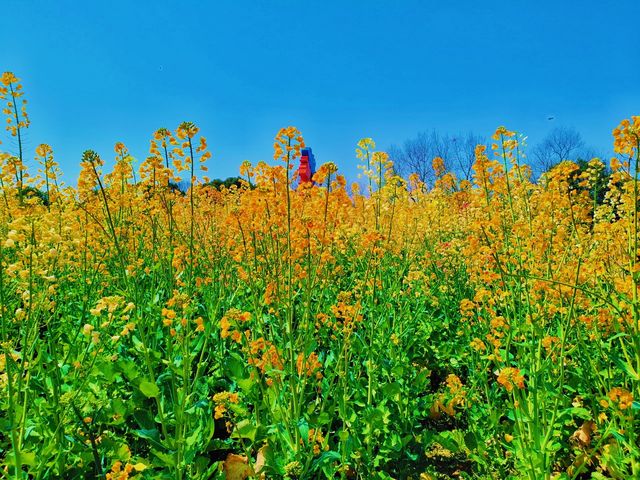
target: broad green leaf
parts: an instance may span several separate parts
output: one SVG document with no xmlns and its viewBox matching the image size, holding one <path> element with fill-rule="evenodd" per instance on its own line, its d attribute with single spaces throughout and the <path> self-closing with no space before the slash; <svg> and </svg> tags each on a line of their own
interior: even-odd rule
<svg viewBox="0 0 640 480">
<path fill-rule="evenodd" d="M 154 383 L 147 380 L 143 380 L 139 386 L 140 391 L 148 398 L 154 398 L 158 397 L 160 392 L 158 386 Z"/>
<path fill-rule="evenodd" d="M 309 432 L 309 426 L 307 420 L 303 418 L 301 418 L 298 422 L 298 429 L 300 433 L 302 440 L 306 443 L 308 442 Z"/>
<path fill-rule="evenodd" d="M 253 442 L 255 439 L 258 428 L 256 425 L 251 424 L 249 420 L 241 420 L 237 425 L 232 435 L 233 438 L 242 438 L 247 439 Z"/>
</svg>

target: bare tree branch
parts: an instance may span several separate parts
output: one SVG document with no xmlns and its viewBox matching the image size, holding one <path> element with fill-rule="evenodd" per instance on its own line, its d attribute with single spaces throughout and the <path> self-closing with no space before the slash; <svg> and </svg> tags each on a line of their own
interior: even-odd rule
<svg viewBox="0 0 640 480">
<path fill-rule="evenodd" d="M 556 127 L 538 144 L 531 150 L 531 167 L 536 177 L 549 170 L 555 165 L 565 160 L 587 159 L 592 149 L 587 148 L 581 134 L 573 128 L 567 127 Z"/>
<path fill-rule="evenodd" d="M 447 170 L 455 173 L 458 178 L 467 180 L 471 179 L 475 147 L 479 144 L 486 144 L 486 139 L 471 132 L 457 135 L 441 134 L 433 130 L 429 132 L 421 132 L 414 138 L 406 140 L 402 146 L 392 145 L 388 150 L 390 157 L 393 161 L 397 172 L 406 177 L 414 173 L 418 175 L 420 179 L 428 185 L 433 185 L 436 177 L 432 167 L 433 158 L 439 157 L 443 159 Z"/>
</svg>

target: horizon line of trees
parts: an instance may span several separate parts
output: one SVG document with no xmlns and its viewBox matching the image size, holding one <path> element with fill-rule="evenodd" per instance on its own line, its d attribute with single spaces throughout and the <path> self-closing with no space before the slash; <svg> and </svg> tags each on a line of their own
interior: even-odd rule
<svg viewBox="0 0 640 480">
<path fill-rule="evenodd" d="M 412 174 L 417 174 L 420 180 L 430 186 L 434 184 L 436 177 L 432 160 L 438 157 L 443 159 L 445 169 L 455 174 L 458 179 L 471 181 L 473 176 L 473 166 L 475 162 L 475 149 L 477 145 L 486 145 L 489 151 L 491 143 L 488 138 L 471 132 L 454 134 L 442 133 L 434 130 L 419 132 L 415 137 L 407 139 L 402 145 L 393 144 L 386 150 L 393 162 L 396 173 L 405 178 Z M 575 161 L 582 171 L 592 158 L 603 158 L 601 152 L 587 144 L 580 133 L 573 127 L 558 126 L 553 129 L 539 142 L 527 151 L 527 163 L 531 169 L 533 181 L 538 181 L 542 175 L 563 161 L 568 160 Z M 242 183 L 241 177 L 234 176 L 224 179 L 218 178 L 208 181 L 206 185 L 219 189 L 223 187 L 230 188 L 233 184 L 239 187 Z M 27 196 L 39 197 L 44 204 L 49 203 L 45 193 L 34 187 L 25 187 L 23 193 Z M 187 192 L 190 184 L 185 180 L 170 183 L 169 188 L 183 194 Z M 608 167 L 604 168 L 603 175 L 608 176 Z"/>
<path fill-rule="evenodd" d="M 434 158 L 439 157 L 443 159 L 446 170 L 454 173 L 459 180 L 471 180 L 473 175 L 473 165 L 475 161 L 475 149 L 477 145 L 486 145 L 489 152 L 491 143 L 488 137 L 479 135 L 472 132 L 454 134 L 442 133 L 434 130 L 420 132 L 414 137 L 407 139 L 400 145 L 392 144 L 387 150 L 397 173 L 405 178 L 412 174 L 417 174 L 420 180 L 427 185 L 433 185 L 436 177 L 432 164 Z M 573 127 L 558 126 L 553 129 L 539 142 L 526 151 L 527 157 L 526 162 L 531 169 L 533 182 L 539 180 L 541 176 L 563 161 L 570 160 L 582 165 L 594 158 L 603 158 L 602 152 L 588 145 L 580 133 Z"/>
</svg>

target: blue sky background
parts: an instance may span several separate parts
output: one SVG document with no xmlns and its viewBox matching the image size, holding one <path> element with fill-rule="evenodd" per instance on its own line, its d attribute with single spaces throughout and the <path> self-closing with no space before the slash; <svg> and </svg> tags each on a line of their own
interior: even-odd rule
<svg viewBox="0 0 640 480">
<path fill-rule="evenodd" d="M 636 0 L 606 1 L 331 1 L 113 1 L 106 2 L 3 0 L 0 69 L 13 71 L 24 82 L 32 123 L 26 138 L 29 159 L 40 142 L 50 143 L 69 183 L 75 184 L 81 154 L 87 148 L 95 149 L 108 161 L 114 157 L 113 144 L 122 140 L 138 160 L 146 158 L 152 131 L 163 126 L 173 129 L 183 120 L 194 121 L 208 139 L 213 158 L 209 164 L 211 177 L 236 176 L 241 161 L 271 160 L 273 138 L 279 128 L 292 124 L 300 128 L 319 163 L 332 160 L 351 178 L 356 178 L 354 147 L 359 138 L 371 136 L 382 149 L 429 129 L 452 133 L 471 131 L 489 136 L 499 124 L 527 134 L 531 146 L 556 125 L 573 126 L 583 134 L 587 143 L 607 153 L 611 148 L 611 131 L 621 119 L 640 112 L 640 2 Z M 3 148 L 11 144 L 2 134 Z"/>
</svg>

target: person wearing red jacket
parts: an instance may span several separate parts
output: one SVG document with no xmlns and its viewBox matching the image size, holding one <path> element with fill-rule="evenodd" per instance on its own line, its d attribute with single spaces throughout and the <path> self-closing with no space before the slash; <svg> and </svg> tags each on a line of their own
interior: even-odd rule
<svg viewBox="0 0 640 480">
<path fill-rule="evenodd" d="M 312 182 L 313 175 L 315 174 L 315 158 L 313 155 L 311 148 L 302 148 L 301 153 L 300 164 L 298 172 L 299 182 L 301 184 L 305 183 Z"/>
</svg>

